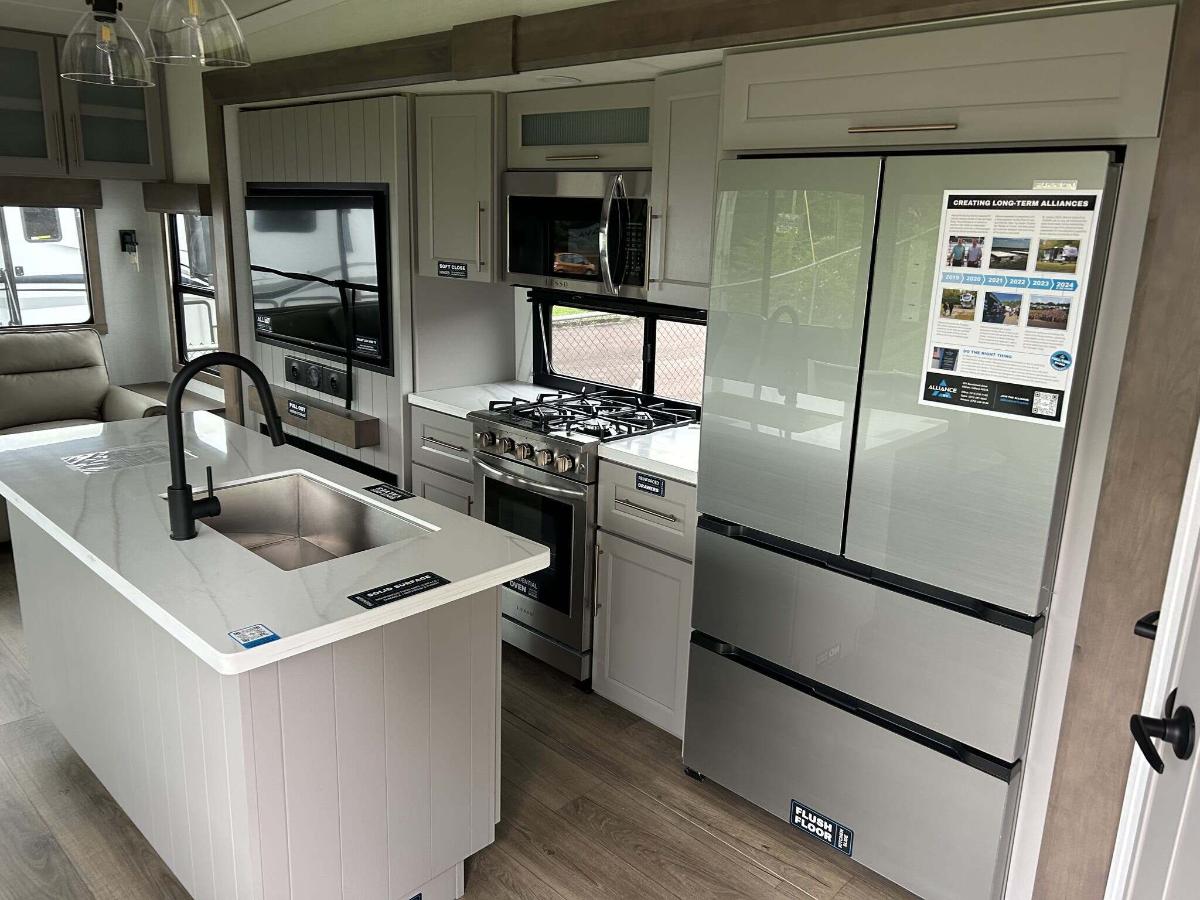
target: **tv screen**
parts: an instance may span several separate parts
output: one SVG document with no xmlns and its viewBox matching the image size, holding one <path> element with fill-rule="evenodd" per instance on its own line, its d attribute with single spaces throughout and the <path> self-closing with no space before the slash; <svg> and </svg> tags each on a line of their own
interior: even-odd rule
<svg viewBox="0 0 1200 900">
<path fill-rule="evenodd" d="M 387 371 L 391 367 L 390 310 L 387 271 L 387 185 L 320 185 L 314 184 L 248 184 L 246 204 L 256 339 L 288 345 L 343 359 L 349 347 L 356 364 Z M 352 304 L 353 333 L 348 329 L 347 305 Z"/>
</svg>

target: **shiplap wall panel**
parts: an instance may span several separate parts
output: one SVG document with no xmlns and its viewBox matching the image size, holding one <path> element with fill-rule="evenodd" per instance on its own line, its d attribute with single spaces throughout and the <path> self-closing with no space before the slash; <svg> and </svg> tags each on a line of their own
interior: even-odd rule
<svg viewBox="0 0 1200 900">
<path fill-rule="evenodd" d="M 407 103 L 402 98 L 382 97 L 321 104 L 246 111 L 238 116 L 245 181 L 290 182 L 368 182 L 389 184 L 391 199 L 391 286 L 394 377 L 359 369 L 354 375 L 354 407 L 381 418 L 381 441 L 376 447 L 352 449 L 286 424 L 285 431 L 344 455 L 403 476 L 405 459 L 403 397 L 412 378 L 406 373 L 410 363 L 409 335 L 410 319 L 407 262 Z M 251 341 L 245 346 L 274 384 L 286 384 L 285 357 L 317 358 L 308 354 Z M 288 387 L 310 397 L 341 403 L 338 399 L 298 384 Z M 252 424 L 257 427 L 262 418 L 255 416 Z M 317 360 L 336 367 L 337 361 Z"/>
<path fill-rule="evenodd" d="M 430 900 L 449 900 L 463 891 L 462 859 L 491 842 L 498 800 L 499 600 L 496 588 L 239 676 L 219 676 L 17 511 L 12 511 L 21 599 L 37 695 L 53 721 L 192 895 L 201 900 L 280 898 L 391 900 L 421 893 Z"/>
</svg>

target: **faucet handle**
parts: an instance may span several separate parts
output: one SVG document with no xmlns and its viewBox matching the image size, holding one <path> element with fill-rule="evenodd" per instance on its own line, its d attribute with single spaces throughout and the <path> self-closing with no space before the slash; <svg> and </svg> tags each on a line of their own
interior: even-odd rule
<svg viewBox="0 0 1200 900">
<path fill-rule="evenodd" d="M 211 498 L 214 496 L 214 487 L 212 466 L 208 465 L 206 468 L 206 474 L 208 497 Z"/>
</svg>

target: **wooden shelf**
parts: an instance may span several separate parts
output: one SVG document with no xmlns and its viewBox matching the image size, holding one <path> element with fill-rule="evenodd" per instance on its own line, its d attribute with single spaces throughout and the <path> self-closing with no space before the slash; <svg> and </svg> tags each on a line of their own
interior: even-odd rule
<svg viewBox="0 0 1200 900">
<path fill-rule="evenodd" d="M 362 412 L 351 410 L 273 384 L 272 389 L 277 411 L 285 425 L 289 425 L 350 448 L 357 448 L 377 446 L 380 442 L 380 419 Z M 256 391 L 250 390 L 246 393 L 251 411 L 261 414 L 262 408 Z"/>
</svg>

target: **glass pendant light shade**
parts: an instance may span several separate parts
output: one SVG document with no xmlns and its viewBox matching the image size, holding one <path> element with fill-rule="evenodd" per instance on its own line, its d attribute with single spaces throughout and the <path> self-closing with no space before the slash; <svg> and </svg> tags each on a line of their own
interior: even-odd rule
<svg viewBox="0 0 1200 900">
<path fill-rule="evenodd" d="M 223 0 L 158 0 L 151 14 L 148 30 L 151 60 L 157 63 L 201 66 L 207 68 L 245 67 L 251 64 L 249 52 L 239 25 Z"/>
<path fill-rule="evenodd" d="M 64 79 L 99 85 L 150 88 L 155 83 L 141 42 L 126 20 L 118 13 L 117 3 L 106 4 L 100 0 L 75 23 L 65 42 L 61 62 L 61 74 Z"/>
</svg>

